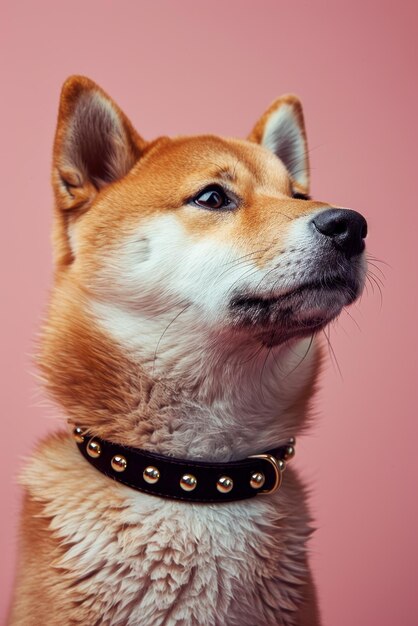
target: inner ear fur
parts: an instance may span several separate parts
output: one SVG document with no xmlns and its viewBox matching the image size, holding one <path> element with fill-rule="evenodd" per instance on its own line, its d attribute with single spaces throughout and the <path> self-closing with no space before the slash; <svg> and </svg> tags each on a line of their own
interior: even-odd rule
<svg viewBox="0 0 418 626">
<path fill-rule="evenodd" d="M 298 97 L 293 94 L 287 94 L 275 100 L 258 121 L 250 134 L 248 139 L 266 147 L 278 156 L 284 164 L 292 179 L 295 189 L 303 193 L 309 193 L 309 164 L 306 133 L 302 106 Z"/>
<path fill-rule="evenodd" d="M 65 210 L 86 207 L 102 187 L 123 177 L 132 167 L 139 158 L 145 146 L 144 140 L 138 135 L 128 119 L 115 103 L 101 88 L 88 78 L 80 76 L 72 76 L 64 84 L 61 94 L 53 158 L 53 184 L 58 208 Z"/>
<path fill-rule="evenodd" d="M 82 212 L 87 210 L 101 189 L 126 175 L 141 156 L 147 144 L 137 133 L 128 119 L 113 100 L 97 85 L 88 78 L 80 76 L 72 76 L 64 83 L 61 94 L 53 154 L 52 182 L 55 196 L 55 215 L 53 232 L 54 254 L 55 264 L 57 269 L 72 262 L 74 255 L 69 234 L 70 226 Z"/>
</svg>

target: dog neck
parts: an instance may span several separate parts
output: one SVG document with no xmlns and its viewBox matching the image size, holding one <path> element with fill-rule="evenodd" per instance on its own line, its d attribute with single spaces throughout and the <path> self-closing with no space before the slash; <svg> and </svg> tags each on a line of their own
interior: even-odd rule
<svg viewBox="0 0 418 626">
<path fill-rule="evenodd" d="M 96 304 L 90 308 L 90 313 L 80 317 L 80 309 L 56 299 L 52 310 L 60 319 L 51 319 L 51 328 L 60 328 L 59 336 L 52 337 L 46 330 L 40 364 L 53 397 L 63 406 L 72 422 L 88 428 L 91 433 L 114 442 L 185 459 L 220 461 L 234 460 L 281 445 L 306 427 L 308 404 L 318 368 L 318 353 L 316 342 L 306 339 L 271 348 L 236 333 L 207 331 L 192 324 L 185 313 L 181 331 L 162 333 L 170 322 L 157 324 L 155 320 L 139 319 L 137 313 L 127 313 L 119 308 Z"/>
</svg>

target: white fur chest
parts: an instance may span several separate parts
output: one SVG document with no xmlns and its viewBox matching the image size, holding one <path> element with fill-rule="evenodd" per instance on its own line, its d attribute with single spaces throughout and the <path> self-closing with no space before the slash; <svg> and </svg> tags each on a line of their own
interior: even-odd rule
<svg viewBox="0 0 418 626">
<path fill-rule="evenodd" d="M 257 497 L 253 500 L 221 505 L 185 504 L 145 495 L 111 481 L 89 466 L 68 439 L 62 437 L 49 440 L 25 471 L 23 480 L 33 498 L 43 503 L 45 515 L 51 518 L 50 530 L 63 548 L 62 555 L 52 564 L 61 570 L 64 588 L 74 590 L 85 610 L 86 623 L 114 626 L 207 625 L 245 625 L 274 624 L 293 625 L 306 577 L 306 541 L 310 533 L 308 514 L 301 503 L 301 489 L 292 473 L 286 474 L 282 489 L 273 497 Z M 45 475 L 50 478 L 45 488 Z"/>
</svg>

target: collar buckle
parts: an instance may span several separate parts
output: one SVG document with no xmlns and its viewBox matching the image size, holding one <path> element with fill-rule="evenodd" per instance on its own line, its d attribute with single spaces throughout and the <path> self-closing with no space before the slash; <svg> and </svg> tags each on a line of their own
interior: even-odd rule
<svg viewBox="0 0 418 626">
<path fill-rule="evenodd" d="M 261 454 L 251 455 L 247 458 L 255 458 L 263 460 L 271 464 L 275 472 L 275 481 L 274 485 L 270 489 L 260 490 L 257 495 L 267 495 L 275 493 L 279 489 L 281 485 L 282 479 L 282 473 L 286 466 L 284 461 L 278 459 L 272 455 L 267 453 L 263 453 Z"/>
</svg>

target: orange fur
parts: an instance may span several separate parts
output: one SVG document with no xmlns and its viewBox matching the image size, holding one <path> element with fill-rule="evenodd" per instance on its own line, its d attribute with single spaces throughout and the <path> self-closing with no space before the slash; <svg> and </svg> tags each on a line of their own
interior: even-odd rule
<svg viewBox="0 0 418 626">
<path fill-rule="evenodd" d="M 319 368 L 320 352 L 312 350 L 307 359 L 286 351 L 287 373 L 279 390 L 269 381 L 266 399 L 253 382 L 256 373 L 277 366 L 258 353 L 258 333 L 197 325 L 194 342 L 181 357 L 194 365 L 180 371 L 175 349 L 187 327 L 187 321 L 173 340 L 167 330 L 184 310 L 181 298 L 171 310 L 171 282 L 161 302 L 151 294 L 140 306 L 153 307 L 154 316 L 145 316 L 131 343 L 123 337 L 139 307 L 130 292 L 121 297 L 119 279 L 134 282 L 132 276 L 120 276 L 119 260 L 133 240 L 143 244 L 126 258 L 149 254 L 142 233 L 155 220 L 172 219 L 192 251 L 201 240 L 221 251 L 228 248 L 237 259 L 253 258 L 252 271 L 262 271 L 284 255 L 294 254 L 287 237 L 296 220 L 328 207 L 326 203 L 292 198 L 292 191 L 307 193 L 309 189 L 292 179 L 284 164 L 260 144 L 268 119 L 284 105 L 292 108 L 304 143 L 306 139 L 301 104 L 292 94 L 277 100 L 262 117 L 246 141 L 211 136 L 166 138 L 145 142 L 115 103 L 89 79 L 74 76 L 64 84 L 54 147 L 52 182 L 56 198 L 54 223 L 55 285 L 37 359 L 48 391 L 72 423 L 81 424 L 91 433 L 118 443 L 180 456 L 203 457 L 197 442 L 202 429 L 194 416 L 213 411 L 218 422 L 208 433 L 209 458 L 235 458 L 264 449 L 263 428 L 279 441 L 304 430 Z M 304 490 L 292 471 L 288 471 L 279 494 L 227 509 L 174 504 L 138 494 L 111 481 L 86 464 L 66 433 L 48 438 L 37 450 L 23 476 L 26 493 L 21 525 L 21 548 L 11 626 L 74 624 L 227 624 L 231 626 L 258 623 L 288 626 L 319 626 L 319 612 L 304 545 L 311 531 Z M 234 566 L 231 553 L 208 534 L 190 540 L 190 547 L 179 558 L 173 541 L 158 535 L 149 520 L 160 510 L 168 512 L 158 524 L 172 523 L 173 536 L 181 537 L 184 520 L 195 514 L 189 537 L 202 525 L 209 534 L 218 523 L 240 557 Z M 228 212 L 196 210 L 189 202 L 201 188 L 220 182 L 240 199 L 239 209 Z M 254 401 L 260 413 L 260 428 L 233 420 L 252 403 L 247 391 L 254 384 Z M 120 337 L 113 336 L 104 322 L 109 299 L 120 312 Z M 217 572 L 216 613 L 212 614 L 211 585 L 197 582 L 212 569 Z M 148 336 L 160 315 L 162 319 L 154 354 L 145 348 Z M 95 552 L 83 527 L 109 541 Z M 162 541 L 161 551 L 148 566 L 147 544 Z M 235 378 L 231 387 L 214 383 L 218 369 Z M 158 599 L 153 616 L 147 613 L 146 594 L 152 589 Z M 255 362 L 247 379 L 239 370 L 249 355 Z M 222 364 L 213 351 L 229 346 Z M 142 621 L 128 621 L 141 608 Z M 131 588 L 122 594 L 123 582 L 129 579 Z M 100 578 L 103 567 L 109 572 L 105 582 Z M 215 413 L 219 401 L 228 408 Z M 237 388 L 243 384 L 244 403 Z M 230 395 L 235 408 L 228 413 Z M 169 349 L 159 345 L 170 340 Z M 292 375 L 302 362 L 301 372 Z"/>
</svg>

